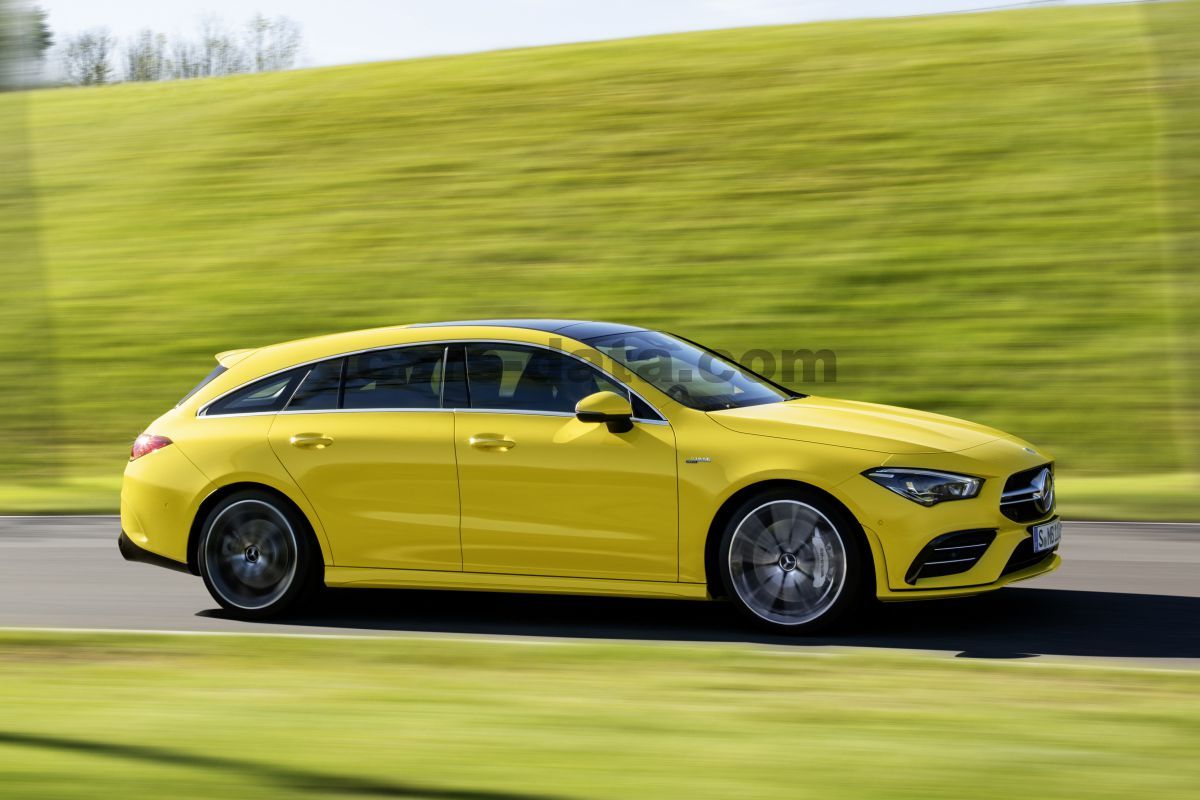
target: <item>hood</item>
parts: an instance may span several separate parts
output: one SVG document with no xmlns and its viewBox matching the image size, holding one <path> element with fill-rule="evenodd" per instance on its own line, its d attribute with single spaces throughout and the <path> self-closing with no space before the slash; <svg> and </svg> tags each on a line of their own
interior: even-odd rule
<svg viewBox="0 0 1200 800">
<path fill-rule="evenodd" d="M 1003 432 L 977 424 L 942 415 L 886 405 L 809 396 L 784 402 L 710 412 L 709 416 L 724 427 L 743 433 L 896 454 L 955 452 L 1008 436 Z"/>
</svg>

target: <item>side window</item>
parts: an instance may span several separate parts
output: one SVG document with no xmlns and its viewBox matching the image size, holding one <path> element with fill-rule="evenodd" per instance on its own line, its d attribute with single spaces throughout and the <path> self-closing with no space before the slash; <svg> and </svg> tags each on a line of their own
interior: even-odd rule
<svg viewBox="0 0 1200 800">
<path fill-rule="evenodd" d="M 287 410 L 292 411 L 302 410 L 307 411 L 332 410 L 338 408 L 343 359 L 334 359 L 313 365 L 287 405 Z"/>
<path fill-rule="evenodd" d="M 578 400 L 599 391 L 611 391 L 623 396 L 629 396 L 624 388 L 588 364 L 565 355 L 540 348 L 506 344 L 470 343 L 466 346 L 466 368 L 471 408 L 573 413 Z"/>
<path fill-rule="evenodd" d="M 309 371 L 305 367 L 265 378 L 255 382 L 222 398 L 209 406 L 205 412 L 205 416 L 274 412 L 281 410 L 291 397 L 297 386 Z"/>
<path fill-rule="evenodd" d="M 645 401 L 637 395 L 631 395 L 630 397 L 635 419 L 650 420 L 663 420 L 663 416 L 655 410 Z"/>
<path fill-rule="evenodd" d="M 343 409 L 377 409 L 440 408 L 441 380 L 445 351 L 445 345 L 429 345 L 405 347 L 365 353 L 348 357 L 345 375 Z"/>
</svg>

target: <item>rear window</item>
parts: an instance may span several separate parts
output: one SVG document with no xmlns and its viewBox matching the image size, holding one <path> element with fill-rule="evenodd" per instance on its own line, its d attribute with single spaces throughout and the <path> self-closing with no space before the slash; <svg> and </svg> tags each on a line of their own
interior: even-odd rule
<svg viewBox="0 0 1200 800">
<path fill-rule="evenodd" d="M 227 368 L 219 364 L 209 373 L 182 398 L 177 404 L 178 406 L 183 404 L 209 383 L 227 370 Z"/>
<path fill-rule="evenodd" d="M 304 367 L 264 378 L 221 398 L 209 406 L 204 414 L 208 416 L 273 412 L 279 411 L 286 405 L 299 384 L 309 372 L 309 367 Z"/>
</svg>

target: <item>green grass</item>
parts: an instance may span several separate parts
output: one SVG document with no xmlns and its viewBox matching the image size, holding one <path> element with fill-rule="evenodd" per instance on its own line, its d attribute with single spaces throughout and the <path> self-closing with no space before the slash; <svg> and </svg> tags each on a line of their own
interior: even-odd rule
<svg viewBox="0 0 1200 800">
<path fill-rule="evenodd" d="M 120 472 L 128 441 L 209 369 L 213 352 L 338 330 L 430 319 L 531 315 L 611 319 L 664 327 L 730 351 L 831 348 L 837 352 L 837 382 L 802 385 L 807 391 L 919 407 L 985 422 L 1036 441 L 1058 456 L 1065 485 L 1132 473 L 1170 476 L 1143 493 L 1104 498 L 1105 514 L 1200 518 L 1193 355 L 1195 276 L 1176 267 L 1164 175 L 1170 173 L 1158 45 L 1143 9 L 1131 5 L 735 30 L 180 83 L 44 91 L 0 98 L 0 105 L 28 103 L 42 273 L 27 264 L 9 270 L 20 291 L 0 320 L 2 418 L 10 445 L 0 467 L 3 508 L 91 507 L 96 483 Z"/>
<path fill-rule="evenodd" d="M 236 797 L 387 796 L 480 800 L 518 798 L 772 798 L 787 795 L 836 798 L 1188 798 L 1200 781 L 1200 675 L 1194 672 L 1047 663 L 985 663 L 944 658 L 724 646 L 430 641 L 409 639 L 336 640 L 212 637 L 28 634 L 0 632 L 0 784 L 15 796 L 64 798 L 108 796 Z"/>
<path fill-rule="evenodd" d="M 1181 473 L 1168 474 L 1093 476 L 1068 475 L 1061 481 L 1058 490 L 1060 498 L 1059 509 L 1068 519 L 1095 520 L 1113 520 L 1126 519 L 1154 521 L 1200 520 L 1200 488 L 1200 475 Z"/>
</svg>

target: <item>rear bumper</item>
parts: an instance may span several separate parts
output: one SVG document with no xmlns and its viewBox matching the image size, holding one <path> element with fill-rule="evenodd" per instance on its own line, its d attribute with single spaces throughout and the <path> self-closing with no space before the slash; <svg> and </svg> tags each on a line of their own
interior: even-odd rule
<svg viewBox="0 0 1200 800">
<path fill-rule="evenodd" d="M 122 534 L 138 548 L 177 562 L 187 562 L 190 530 L 199 505 L 212 489 L 211 483 L 180 450 L 177 444 L 157 450 L 127 464 L 123 477 L 120 508 L 120 523 Z"/>
<path fill-rule="evenodd" d="M 118 539 L 118 548 L 123 558 L 127 561 L 144 563 L 169 569 L 187 574 L 192 574 L 187 564 L 166 557 L 142 548 L 133 542 L 123 530 Z"/>
</svg>

